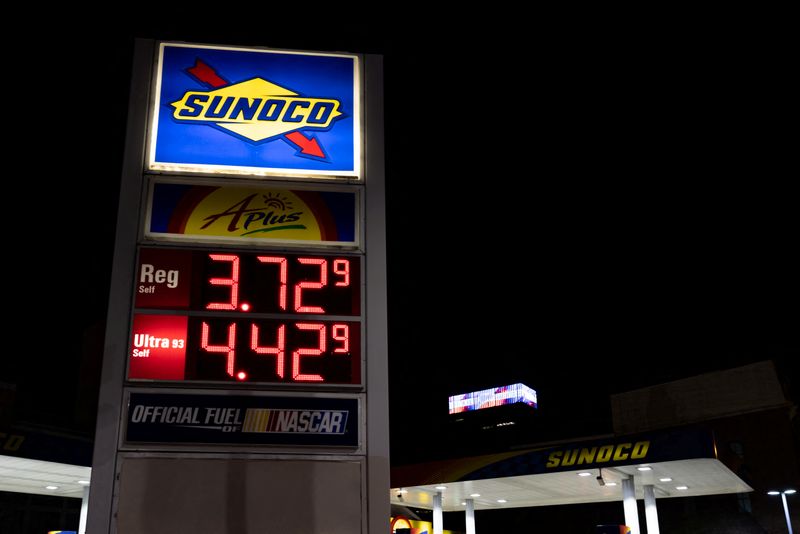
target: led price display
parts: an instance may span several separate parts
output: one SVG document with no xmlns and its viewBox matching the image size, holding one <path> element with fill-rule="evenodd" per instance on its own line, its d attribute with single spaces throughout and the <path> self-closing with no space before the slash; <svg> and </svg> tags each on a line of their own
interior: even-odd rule
<svg viewBox="0 0 800 534">
<path fill-rule="evenodd" d="M 255 382 L 295 384 L 361 384 L 360 256 L 342 255 L 284 254 L 269 252 L 198 251 L 194 250 L 144 247 L 140 251 L 137 278 L 134 319 L 129 354 L 128 379 L 135 380 Z"/>
<path fill-rule="evenodd" d="M 137 276 L 136 308 L 206 311 L 235 311 L 259 313 L 341 315 L 360 316 L 360 260 L 359 256 L 333 255 L 258 253 L 235 253 L 227 251 L 196 251 L 177 249 L 142 248 Z"/>
<path fill-rule="evenodd" d="M 210 316 L 196 317 L 135 314 L 129 372 L 129 379 L 199 381 L 278 382 L 283 383 L 360 384 L 360 321 L 255 319 L 238 314 L 234 316 Z"/>
</svg>

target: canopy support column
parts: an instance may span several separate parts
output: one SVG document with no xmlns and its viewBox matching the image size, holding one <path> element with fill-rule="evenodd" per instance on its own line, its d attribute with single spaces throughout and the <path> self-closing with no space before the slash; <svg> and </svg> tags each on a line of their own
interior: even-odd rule
<svg viewBox="0 0 800 534">
<path fill-rule="evenodd" d="M 625 523 L 631 530 L 631 534 L 641 534 L 639 523 L 637 504 L 636 499 L 635 486 L 633 476 L 622 480 L 622 487 Z"/>
</svg>

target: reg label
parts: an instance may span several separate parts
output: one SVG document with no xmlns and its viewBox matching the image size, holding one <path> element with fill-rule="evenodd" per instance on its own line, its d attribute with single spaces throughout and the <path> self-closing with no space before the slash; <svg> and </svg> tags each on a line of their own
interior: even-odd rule
<svg viewBox="0 0 800 534">
<path fill-rule="evenodd" d="M 192 256 L 180 250 L 141 248 L 136 278 L 135 297 L 135 308 L 164 308 L 183 309 L 189 306 L 190 295 Z"/>
</svg>

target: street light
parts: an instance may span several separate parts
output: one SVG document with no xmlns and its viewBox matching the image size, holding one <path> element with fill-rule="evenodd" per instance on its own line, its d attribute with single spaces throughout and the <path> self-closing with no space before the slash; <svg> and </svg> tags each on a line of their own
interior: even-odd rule
<svg viewBox="0 0 800 534">
<path fill-rule="evenodd" d="M 793 530 L 792 528 L 786 495 L 792 495 L 796 493 L 796 489 L 787 489 L 783 491 L 769 491 L 767 495 L 775 496 L 780 495 L 782 499 L 783 507 L 785 515 L 788 531 L 789 534 L 793 534 Z"/>
</svg>

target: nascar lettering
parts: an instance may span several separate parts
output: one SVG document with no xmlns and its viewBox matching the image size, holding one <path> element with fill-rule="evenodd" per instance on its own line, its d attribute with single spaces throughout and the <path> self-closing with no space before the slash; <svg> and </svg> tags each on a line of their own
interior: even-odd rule
<svg viewBox="0 0 800 534">
<path fill-rule="evenodd" d="M 349 412 L 342 410 L 248 410 L 244 423 L 243 432 L 250 432 L 299 433 L 318 433 L 343 434 L 345 430 Z"/>
</svg>

